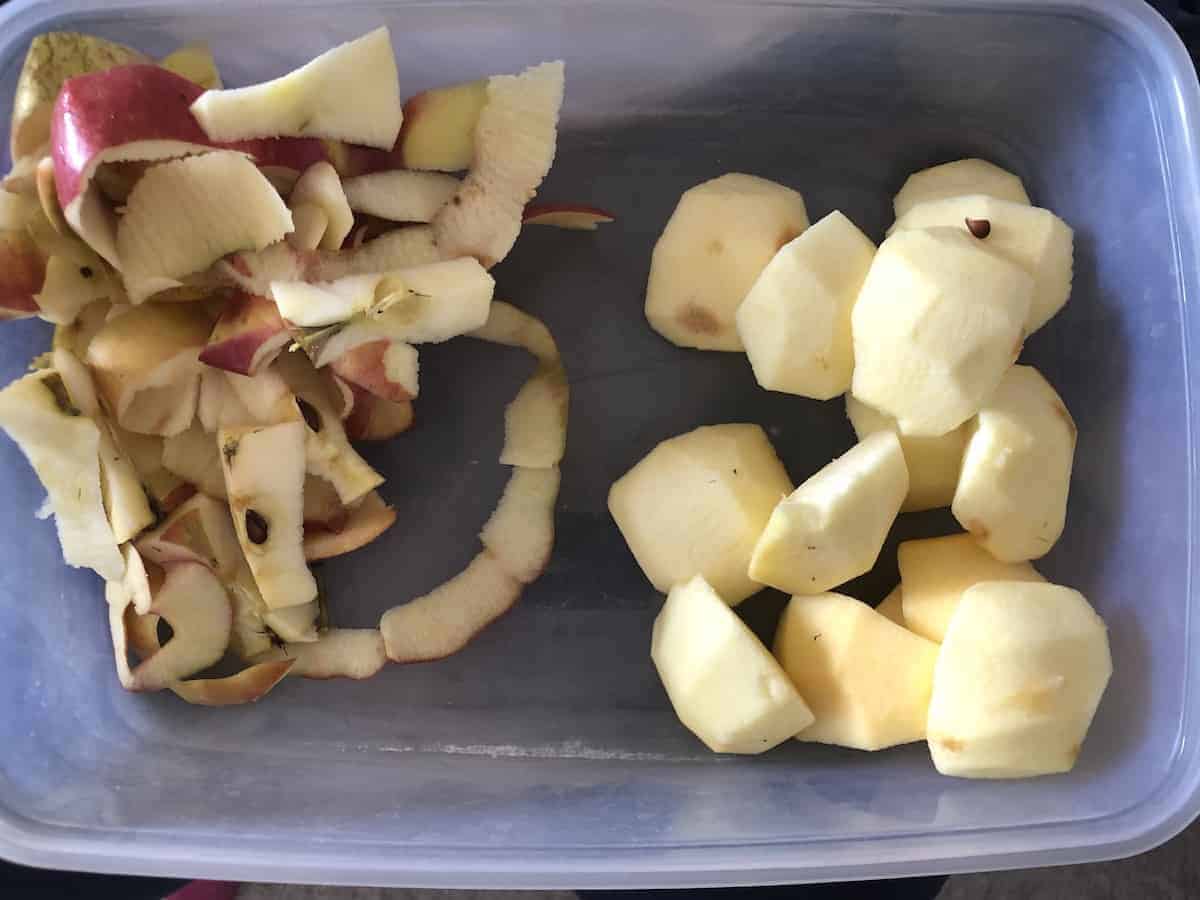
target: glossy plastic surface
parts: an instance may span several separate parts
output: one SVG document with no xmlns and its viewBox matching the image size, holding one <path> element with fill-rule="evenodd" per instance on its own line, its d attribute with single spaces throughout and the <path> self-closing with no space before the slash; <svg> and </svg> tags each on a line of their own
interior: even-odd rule
<svg viewBox="0 0 1200 900">
<path fill-rule="evenodd" d="M 594 234 L 530 228 L 496 274 L 502 295 L 544 317 L 559 340 L 572 380 L 572 417 L 553 564 L 516 609 L 457 656 L 438 664 L 390 668 L 369 683 L 287 681 L 264 704 L 229 710 L 192 709 L 169 695 L 125 695 L 113 675 L 99 582 L 61 565 L 51 523 L 32 518 L 44 495 L 13 443 L 0 446 L 0 854 L 31 864 L 150 873 L 367 884 L 484 887 L 678 886 L 825 880 L 1074 862 L 1130 854 L 1167 839 L 1200 809 L 1197 702 L 1195 375 L 1186 350 L 1196 337 L 1200 222 L 1196 148 L 1197 84 L 1188 59 L 1170 30 L 1137 0 L 1101 3 L 526 3 L 82 2 L 14 2 L 0 11 L 0 121 L 7 121 L 16 74 L 29 37 L 51 27 L 91 31 L 161 55 L 183 42 L 209 40 L 230 85 L 270 76 L 384 21 L 392 27 L 404 93 L 561 57 L 568 61 L 568 99 L 558 161 L 540 199 L 603 205 L 620 218 Z M 778 179 L 804 192 L 813 220 L 838 207 L 878 240 L 890 221 L 890 198 L 910 170 L 964 155 L 981 155 L 1020 172 L 1035 202 L 1053 208 L 1077 229 L 1075 291 L 1065 311 L 1029 341 L 1025 354 L 1060 390 L 1081 428 L 1067 533 L 1042 566 L 1048 577 L 1083 589 L 1110 624 L 1116 672 L 1076 771 L 1068 776 L 1005 784 L 939 778 L 921 745 L 874 755 L 794 744 L 757 759 L 712 757 L 672 717 L 648 657 L 649 627 L 661 601 L 644 580 L 604 509 L 608 485 L 659 440 L 707 422 L 754 421 L 766 425 L 797 482 L 850 444 L 842 403 L 823 404 L 757 390 L 744 356 L 679 350 L 652 333 L 640 314 L 651 248 L 682 189 L 731 169 Z M 382 493 L 401 510 L 398 526 L 369 549 L 321 567 L 338 623 L 369 626 L 389 605 L 426 590 L 463 566 L 505 479 L 498 463 L 504 405 L 526 373 L 519 354 L 465 340 L 422 350 L 422 394 L 413 433 L 368 454 L 390 478 Z M 45 325 L 19 322 L 0 328 L 0 378 L 13 379 L 49 338 Z M 894 556 L 852 591 L 874 602 L 894 584 Z M 945 513 L 904 517 L 903 536 L 951 530 Z M 759 627 L 769 628 L 783 598 L 766 592 L 746 605 Z"/>
</svg>

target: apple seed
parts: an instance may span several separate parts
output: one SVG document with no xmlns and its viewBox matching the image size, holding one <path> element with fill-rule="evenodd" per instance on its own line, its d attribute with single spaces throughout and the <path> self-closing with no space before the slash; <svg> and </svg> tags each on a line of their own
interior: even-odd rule
<svg viewBox="0 0 1200 900">
<path fill-rule="evenodd" d="M 967 228 L 974 237 L 981 240 L 986 238 L 990 235 L 991 229 L 991 222 L 987 219 L 966 217 L 964 220 Z"/>
</svg>

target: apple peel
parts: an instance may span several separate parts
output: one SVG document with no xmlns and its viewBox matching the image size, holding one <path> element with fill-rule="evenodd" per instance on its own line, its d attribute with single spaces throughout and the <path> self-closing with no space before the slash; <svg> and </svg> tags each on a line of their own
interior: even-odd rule
<svg viewBox="0 0 1200 900">
<path fill-rule="evenodd" d="M 351 511 L 343 526 L 337 530 L 306 526 L 304 538 L 305 558 L 310 561 L 326 559 L 345 554 L 369 544 L 394 524 L 397 517 L 396 510 L 386 504 L 376 492 L 368 493 Z"/>
<path fill-rule="evenodd" d="M 315 642 L 274 648 L 255 659 L 263 661 L 278 661 L 287 660 L 293 662 L 292 674 L 312 679 L 348 678 L 355 680 L 364 680 L 377 674 L 387 662 L 382 633 L 376 629 L 331 629 L 322 633 Z"/>
<path fill-rule="evenodd" d="M 557 468 L 528 468 L 514 467 L 499 503 L 480 533 L 481 543 L 500 563 L 510 575 L 525 585 L 534 581 L 544 570 L 551 556 L 555 534 L 554 511 L 560 484 L 560 474 Z"/>
<path fill-rule="evenodd" d="M 582 205 L 560 204 L 541 204 L 531 203 L 526 206 L 523 215 L 522 224 L 551 226 L 569 230 L 579 230 L 596 231 L 599 225 L 612 223 L 616 219 L 613 214 L 600 208 Z"/>
<path fill-rule="evenodd" d="M 211 570 L 223 583 L 231 580 L 243 563 L 242 554 L 226 504 L 203 494 L 196 494 L 173 511 L 163 523 L 137 540 L 135 546 L 144 558 L 164 567 L 181 562 L 198 563 Z M 215 437 L 209 435 L 209 439 L 215 445 Z"/>
<path fill-rule="evenodd" d="M 448 174 L 397 169 L 349 178 L 343 184 L 345 198 L 353 211 L 396 222 L 429 223 L 459 190 L 460 180 Z"/>
<path fill-rule="evenodd" d="M 352 385 L 348 385 L 355 402 L 343 422 L 347 435 L 351 440 L 378 441 L 390 439 L 412 427 L 414 416 L 412 401 L 405 401 L 396 403 L 382 399 L 365 390 Z"/>
</svg>

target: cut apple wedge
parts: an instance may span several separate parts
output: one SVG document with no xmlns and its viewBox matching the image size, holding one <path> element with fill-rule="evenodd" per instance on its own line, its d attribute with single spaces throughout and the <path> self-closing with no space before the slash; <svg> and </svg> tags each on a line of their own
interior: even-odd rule
<svg viewBox="0 0 1200 900">
<path fill-rule="evenodd" d="M 201 368 L 197 358 L 208 337 L 212 325 L 200 309 L 184 304 L 152 304 L 131 309 L 105 323 L 88 344 L 86 360 L 93 372 L 100 395 L 120 426 L 131 431 L 167 436 L 181 432 L 189 426 L 195 414 Z"/>
<path fill-rule="evenodd" d="M 489 269 L 509 253 L 519 234 L 523 210 L 546 175 L 555 156 L 558 119 L 563 97 L 564 67 L 561 61 L 540 64 L 514 76 L 494 76 L 487 81 L 487 100 L 475 125 L 472 167 L 452 201 L 442 208 L 432 221 L 436 244 L 447 257 L 473 256 Z"/>
<path fill-rule="evenodd" d="M 473 637 L 515 604 L 521 592 L 522 585 L 508 573 L 498 559 L 486 550 L 479 553 L 463 571 L 428 594 L 392 608 L 382 616 L 380 626 L 388 658 L 395 662 L 409 663 L 441 659 L 461 650 Z"/>
<path fill-rule="evenodd" d="M 31 154 L 50 139 L 52 109 L 65 80 L 73 77 L 118 66 L 149 61 L 144 55 L 133 49 L 98 37 L 71 32 L 47 32 L 34 37 L 25 58 L 15 91 L 10 136 L 11 157 L 15 160 Z"/>
<path fill-rule="evenodd" d="M 247 156 L 229 151 L 216 151 L 160 164 L 149 170 L 133 189 L 117 228 L 117 251 L 130 300 L 137 304 L 161 291 L 179 287 L 184 276 L 204 269 L 226 254 L 247 249 L 258 250 L 283 239 L 294 228 L 290 212 L 271 184 Z"/>
<path fill-rule="evenodd" d="M 41 311 L 35 297 L 41 291 L 46 277 L 47 263 L 35 242 L 23 231 L 0 231 L 0 319 L 20 319 L 36 315 Z"/>
<path fill-rule="evenodd" d="M 24 376 L 0 391 L 0 427 L 7 431 L 25 455 L 46 490 L 55 521 L 64 560 L 71 567 L 91 567 L 107 581 L 120 580 L 126 567 L 104 508 L 99 459 L 100 428 L 71 404 L 61 376 L 54 369 L 43 369 Z"/>
<path fill-rule="evenodd" d="M 547 468 L 557 466 L 565 451 L 567 432 L 569 389 L 565 371 L 559 366 L 543 366 L 525 383 L 505 411 L 505 439 L 500 458 L 501 464 L 530 468 Z"/>
<path fill-rule="evenodd" d="M 393 164 L 380 166 L 386 168 L 400 166 L 410 169 L 452 172 L 466 170 L 471 166 L 475 153 L 475 134 L 480 115 L 489 98 L 488 81 L 484 79 L 425 91 L 410 98 L 403 104 L 404 122 L 393 153 L 398 159 L 385 161 Z"/>
<path fill-rule="evenodd" d="M 570 230 L 581 230 L 596 231 L 599 225 L 614 222 L 616 217 L 611 213 L 600 208 L 583 205 L 561 204 L 544 204 L 530 203 L 525 208 L 522 221 L 524 225 L 545 225 Z"/>
<path fill-rule="evenodd" d="M 384 149 L 393 147 L 403 121 L 396 66 L 388 29 L 383 26 L 355 40 L 333 48 L 281 78 L 244 88 L 206 92 L 192 104 L 191 110 L 209 138 L 218 142 L 280 135 L 331 138 Z"/>
<path fill-rule="evenodd" d="M 220 660 L 228 646 L 232 621 L 232 609 L 224 588 L 209 569 L 197 563 L 181 562 L 166 568 L 164 581 L 155 596 L 151 612 L 169 622 L 173 631 L 173 637 L 133 669 L 131 689 L 135 691 L 154 691 L 163 689 L 204 669 Z"/>
<path fill-rule="evenodd" d="M 428 223 L 449 202 L 459 189 L 460 180 L 442 173 L 402 170 L 394 170 L 363 175 L 347 179 L 344 184 L 345 197 L 353 211 L 397 222 Z"/>
<path fill-rule="evenodd" d="M 205 364 L 243 375 L 253 375 L 270 364 L 290 340 L 290 334 L 274 302 L 270 298 L 238 291 L 228 302 L 220 316 L 199 359 Z"/>
<path fill-rule="evenodd" d="M 481 543 L 500 563 L 509 574 L 525 585 L 533 581 L 545 570 L 551 556 L 554 538 L 554 510 L 560 483 L 558 467 L 531 469 L 515 467 L 497 507 L 483 528 L 480 537 Z"/>
<path fill-rule="evenodd" d="M 198 493 L 181 505 L 158 527 L 139 538 L 135 545 L 145 559 L 164 567 L 181 562 L 194 562 L 202 564 L 214 572 L 222 582 L 230 582 L 241 566 L 243 559 L 227 506 L 223 502 Z"/>
<path fill-rule="evenodd" d="M 363 243 L 357 247 L 334 254 L 322 255 L 316 264 L 321 277 L 328 280 L 349 275 L 388 271 L 422 265 L 447 258 L 436 245 L 432 226 L 417 224 L 394 229 Z"/>
<path fill-rule="evenodd" d="M 469 333 L 470 337 L 525 349 L 543 365 L 557 365 L 561 358 L 555 341 L 549 329 L 538 319 L 503 301 L 494 300 L 490 306 L 488 320 L 483 326 Z"/>
<path fill-rule="evenodd" d="M 305 525 L 304 551 L 307 561 L 313 561 L 330 558 L 348 553 L 367 545 L 378 537 L 395 522 L 397 515 L 395 509 L 387 505 L 377 493 L 373 491 L 368 494 L 349 512 L 349 516 L 339 529 Z"/>
<path fill-rule="evenodd" d="M 303 505 L 302 492 L 305 474 L 305 424 L 297 421 L 265 427 L 242 429 L 221 429 L 219 438 L 230 508 L 238 538 L 266 606 L 271 610 L 308 603 L 317 596 L 317 586 L 305 562 L 303 548 Z"/>
<path fill-rule="evenodd" d="M 343 423 L 347 435 L 351 440 L 378 441 L 390 439 L 410 428 L 414 419 L 412 401 L 395 403 L 382 399 L 361 388 L 349 386 L 355 402 Z"/>
<path fill-rule="evenodd" d="M 223 84 L 210 47 L 206 42 L 196 42 L 181 47 L 162 59 L 159 65 L 206 90 L 220 90 Z"/>
<path fill-rule="evenodd" d="M 179 434 L 165 439 L 163 445 L 163 467 L 185 481 L 195 486 L 199 493 L 221 501 L 226 498 L 224 479 L 218 447 L 214 433 L 205 430 L 199 421 L 195 421 L 190 427 Z"/>
<path fill-rule="evenodd" d="M 318 246 L 323 249 L 333 251 L 339 250 L 354 224 L 354 216 L 348 198 L 348 188 L 344 187 L 334 167 L 327 160 L 314 164 L 302 173 L 290 192 L 289 203 L 293 208 L 306 204 L 314 206 L 324 212 L 326 224 Z"/>
<path fill-rule="evenodd" d="M 289 661 L 294 663 L 291 674 L 314 679 L 348 678 L 359 680 L 369 678 L 378 673 L 387 662 L 383 638 L 378 629 L 332 629 L 325 632 L 313 643 L 277 647 L 259 657 L 260 660 Z"/>
</svg>

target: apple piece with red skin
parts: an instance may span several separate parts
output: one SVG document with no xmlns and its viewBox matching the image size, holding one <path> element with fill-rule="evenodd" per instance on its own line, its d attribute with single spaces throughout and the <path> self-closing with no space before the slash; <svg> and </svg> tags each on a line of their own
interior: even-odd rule
<svg viewBox="0 0 1200 900">
<path fill-rule="evenodd" d="M 22 231 L 0 231 L 0 320 L 27 318 L 38 314 L 40 310 L 35 298 L 42 289 L 46 274 L 46 259 L 32 238 Z"/>
<path fill-rule="evenodd" d="M 460 650 L 477 634 L 510 609 L 519 598 L 522 586 L 491 553 L 485 550 L 479 553 L 463 571 L 428 594 L 392 608 L 381 617 L 380 626 L 388 658 L 394 662 L 410 663 L 442 659 Z"/>
<path fill-rule="evenodd" d="M 310 562 L 346 554 L 369 544 L 394 524 L 397 516 L 395 509 L 387 505 L 373 490 L 350 510 L 348 517 L 340 529 L 334 530 L 319 526 L 305 525 L 304 546 L 305 558 Z"/>
<path fill-rule="evenodd" d="M 166 436 L 177 434 L 189 426 L 195 414 L 201 367 L 197 357 L 208 338 L 212 325 L 202 311 L 189 304 L 150 304 L 131 308 L 115 318 L 110 318 L 92 339 L 87 349 L 86 361 L 91 368 L 101 397 L 119 425 L 131 431 Z"/>
<path fill-rule="evenodd" d="M 211 569 L 222 582 L 230 582 L 242 564 L 243 559 L 227 506 L 222 502 L 201 494 L 196 494 L 172 512 L 164 522 L 138 539 L 134 544 L 144 559 L 165 567 L 178 562 L 197 562 Z"/>
<path fill-rule="evenodd" d="M 392 165 L 380 165 L 380 168 L 402 168 L 451 172 L 469 169 L 475 156 L 475 134 L 480 115 L 488 101 L 488 79 L 474 81 L 427 90 L 408 99 L 404 106 L 404 122 L 395 147 L 387 161 Z M 386 161 L 372 158 L 370 162 L 383 163 Z"/>
<path fill-rule="evenodd" d="M 313 679 L 347 678 L 357 680 L 369 678 L 378 673 L 387 662 L 382 635 L 378 629 L 331 629 L 322 633 L 315 642 L 274 648 L 256 659 L 264 662 L 289 660 L 295 663 L 291 674 Z"/>
<path fill-rule="evenodd" d="M 530 203 L 523 210 L 522 225 L 545 225 L 571 230 L 597 230 L 598 226 L 615 221 L 615 215 L 600 208 L 585 205 L 565 204 L 546 204 Z"/>
<path fill-rule="evenodd" d="M 274 302 L 266 297 L 239 290 L 229 301 L 217 321 L 206 346 L 199 357 L 202 363 L 242 375 L 254 375 L 263 368 L 270 365 L 290 340 L 290 333 Z"/>
<path fill-rule="evenodd" d="M 392 438 L 412 427 L 414 415 L 411 401 L 392 403 L 353 385 L 348 385 L 354 397 L 354 403 L 344 421 L 344 427 L 347 435 L 351 440 L 380 441 Z"/>
<path fill-rule="evenodd" d="M 419 363 L 417 349 L 408 344 L 387 339 L 378 339 L 357 345 L 330 362 L 329 367 L 340 379 L 392 404 L 400 404 L 411 400 L 417 395 Z"/>
</svg>

